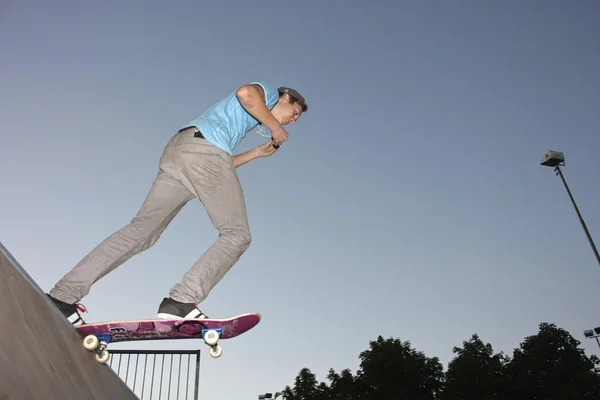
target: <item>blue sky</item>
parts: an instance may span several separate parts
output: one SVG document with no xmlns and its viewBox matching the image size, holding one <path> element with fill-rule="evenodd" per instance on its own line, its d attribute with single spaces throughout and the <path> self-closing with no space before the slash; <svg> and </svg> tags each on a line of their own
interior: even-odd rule
<svg viewBox="0 0 600 400">
<path fill-rule="evenodd" d="M 510 352 L 544 320 L 568 329 L 591 352 L 599 353 L 595 342 L 583 338 L 582 331 L 600 325 L 596 304 L 600 270 L 559 177 L 538 163 L 547 148 L 566 153 L 564 173 L 593 237 L 600 241 L 599 185 L 600 110 L 600 5 L 594 1 L 416 2 L 274 2 L 141 1 L 89 3 L 4 1 L 0 7 L 0 43 L 3 77 L 0 81 L 0 177 L 2 181 L 0 240 L 46 291 L 99 242 L 133 218 L 152 183 L 165 144 L 179 128 L 240 85 L 256 80 L 297 88 L 308 100 L 310 110 L 289 130 L 290 138 L 276 155 L 240 167 L 253 238 L 252 246 L 201 306 L 210 316 L 229 316 L 250 311 L 262 312 L 263 322 L 245 336 L 224 343 L 224 356 L 217 360 L 202 356 L 201 398 L 242 399 L 291 384 L 301 367 L 309 367 L 322 381 L 328 369 L 358 368 L 358 355 L 378 335 L 399 338 L 447 364 L 453 347 L 477 333 L 497 351 Z M 90 321 L 151 317 L 170 288 L 217 237 L 200 203 L 189 202 L 153 248 L 134 258 L 95 285 L 84 300 Z M 188 341 L 142 343 L 115 348 L 206 348 Z M 251 131 L 237 150 L 241 152 L 263 143 L 266 139 Z"/>
</svg>

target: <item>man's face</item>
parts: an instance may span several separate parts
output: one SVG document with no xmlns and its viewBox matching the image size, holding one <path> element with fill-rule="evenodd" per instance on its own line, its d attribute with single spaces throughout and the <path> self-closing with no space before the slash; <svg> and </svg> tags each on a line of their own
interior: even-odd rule
<svg viewBox="0 0 600 400">
<path fill-rule="evenodd" d="M 302 113 L 302 106 L 298 103 L 290 103 L 290 98 L 288 94 L 284 94 L 279 100 L 272 110 L 272 113 L 281 125 L 286 125 L 295 123 Z"/>
</svg>

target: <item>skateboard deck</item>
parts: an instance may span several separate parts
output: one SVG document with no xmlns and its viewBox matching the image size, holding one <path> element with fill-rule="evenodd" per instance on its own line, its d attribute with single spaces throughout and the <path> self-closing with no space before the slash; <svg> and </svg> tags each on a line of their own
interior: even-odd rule
<svg viewBox="0 0 600 400">
<path fill-rule="evenodd" d="M 107 362 L 110 356 L 106 346 L 110 343 L 133 341 L 156 340 L 191 339 L 203 339 L 209 347 L 209 354 L 214 358 L 221 357 L 223 350 L 217 342 L 221 339 L 230 339 L 238 336 L 255 327 L 261 321 L 261 315 L 257 313 L 246 313 L 229 318 L 217 319 L 151 319 L 112 321 L 85 324 L 74 327 L 83 338 L 83 343 L 85 348 L 96 353 L 96 360 L 102 363 Z"/>
</svg>

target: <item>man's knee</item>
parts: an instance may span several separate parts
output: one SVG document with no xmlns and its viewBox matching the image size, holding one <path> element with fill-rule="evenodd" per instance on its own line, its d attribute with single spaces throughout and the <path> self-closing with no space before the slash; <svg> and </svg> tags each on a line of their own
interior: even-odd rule
<svg viewBox="0 0 600 400">
<path fill-rule="evenodd" d="M 247 230 L 243 230 L 240 234 L 239 241 L 239 247 L 241 251 L 241 252 L 245 252 L 250 246 L 252 239 L 249 229 L 245 229 Z"/>
<path fill-rule="evenodd" d="M 250 246 L 252 239 L 251 234 L 248 228 L 240 228 L 242 229 L 237 229 L 222 231 L 222 234 L 228 238 L 231 244 L 235 247 L 236 251 L 240 254 L 244 253 Z"/>
</svg>

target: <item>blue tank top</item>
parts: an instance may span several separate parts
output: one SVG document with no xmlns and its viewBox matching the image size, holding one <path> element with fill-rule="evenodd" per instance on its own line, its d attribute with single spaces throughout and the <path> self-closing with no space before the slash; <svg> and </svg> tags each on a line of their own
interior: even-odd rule
<svg viewBox="0 0 600 400">
<path fill-rule="evenodd" d="M 259 122 L 243 108 L 236 96 L 235 90 L 234 92 L 207 109 L 204 113 L 184 126 L 182 128 L 193 126 L 197 127 L 207 141 L 226 152 L 232 155 L 234 148 L 238 145 L 248 132 L 257 126 Z M 279 95 L 278 91 L 264 82 L 253 82 L 250 84 L 257 84 L 261 86 L 265 93 L 265 104 L 270 111 L 278 101 Z"/>
</svg>

